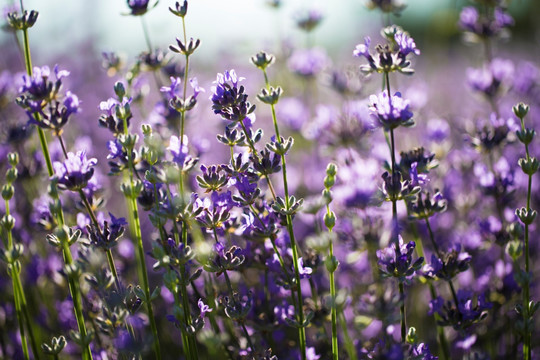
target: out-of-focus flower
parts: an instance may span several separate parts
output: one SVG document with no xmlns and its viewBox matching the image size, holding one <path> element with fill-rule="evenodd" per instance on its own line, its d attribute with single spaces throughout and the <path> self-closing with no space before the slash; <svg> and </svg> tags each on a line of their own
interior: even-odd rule
<svg viewBox="0 0 540 360">
<path fill-rule="evenodd" d="M 330 63 L 330 61 L 325 51 L 321 48 L 315 47 L 316 48 L 296 50 L 288 60 L 288 67 L 294 72 L 299 75 L 307 77 L 311 77 L 316 75 L 323 71 Z"/>
</svg>

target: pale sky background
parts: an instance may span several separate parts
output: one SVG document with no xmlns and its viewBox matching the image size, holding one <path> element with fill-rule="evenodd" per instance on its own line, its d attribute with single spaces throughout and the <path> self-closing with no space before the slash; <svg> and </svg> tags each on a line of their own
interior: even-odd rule
<svg viewBox="0 0 540 360">
<path fill-rule="evenodd" d="M 197 53 L 199 61 L 209 64 L 214 62 L 212 58 L 224 51 L 233 52 L 245 57 L 262 49 L 274 49 L 278 38 L 286 38 L 298 46 L 305 46 L 306 35 L 294 26 L 294 14 L 303 9 L 318 8 L 324 15 L 323 23 L 313 32 L 312 43 L 326 48 L 330 55 L 336 57 L 351 52 L 355 44 L 362 42 L 364 37 L 381 28 L 383 21 L 381 12 L 367 10 L 364 0 L 285 0 L 279 9 L 270 8 L 263 0 L 190 0 L 186 19 L 188 37 L 200 38 L 202 43 Z M 40 17 L 34 27 L 30 29 L 30 41 L 33 53 L 46 64 L 63 53 L 84 46 L 92 46 L 96 58 L 103 51 L 116 51 L 132 57 L 146 49 L 140 17 L 123 16 L 129 11 L 125 0 L 24 0 L 25 9 L 39 10 Z M 427 37 L 431 31 L 437 31 L 445 24 L 455 24 L 458 14 L 455 9 L 469 4 L 469 0 L 406 0 L 408 5 L 398 23 L 408 25 L 404 28 L 416 36 L 414 27 L 430 29 L 424 33 Z M 161 0 L 158 6 L 145 15 L 153 45 L 165 49 L 182 35 L 181 20 L 168 11 L 168 6 L 175 6 L 173 0 Z M 513 15 L 527 13 L 528 7 L 534 0 L 513 0 L 511 8 Z M 14 2 L 11 0 L 1 0 L 4 6 Z M 422 38 L 417 36 L 417 41 L 422 42 Z M 8 35 L 1 33 L 4 39 Z"/>
</svg>

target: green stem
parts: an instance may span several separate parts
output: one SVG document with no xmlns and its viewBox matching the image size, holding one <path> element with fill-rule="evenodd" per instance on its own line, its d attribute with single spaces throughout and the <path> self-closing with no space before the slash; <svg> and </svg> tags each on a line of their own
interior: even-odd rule
<svg viewBox="0 0 540 360">
<path fill-rule="evenodd" d="M 330 287 L 330 291 L 332 300 L 331 312 L 332 330 L 332 354 L 333 360 L 338 360 L 339 358 L 338 340 L 337 329 L 337 318 L 336 295 L 336 288 L 334 270 L 329 272 Z M 333 246 L 333 242 L 330 238 L 329 249 L 329 256 L 333 262 L 334 255 Z M 326 205 L 327 215 L 331 213 L 330 209 L 329 204 Z M 329 228 L 329 233 L 332 234 L 332 228 Z M 346 328 L 346 322 L 344 325 Z"/>
<path fill-rule="evenodd" d="M 86 337 L 87 333 L 82 310 L 82 304 L 80 300 L 80 294 L 79 279 L 75 278 L 68 279 L 70 293 L 73 300 L 75 313 L 79 331 L 82 336 Z M 48 174 L 51 178 L 54 174 L 54 172 L 46 138 L 42 129 L 38 126 L 38 133 L 44 158 L 47 165 Z M 27 29 L 23 29 L 25 65 L 28 76 L 32 77 L 32 64 L 30 52 L 28 33 Z M 73 261 L 71 251 L 67 244 L 62 245 L 64 260 L 66 265 L 71 265 Z M 89 345 L 83 348 L 83 360 L 92 359 L 92 355 Z M 61 208 L 57 218 L 60 225 L 64 225 L 64 216 Z M 21 1 L 21 11 L 24 11 L 22 0 Z M 59 201 L 58 196 L 54 200 Z"/>
<path fill-rule="evenodd" d="M 21 336 L 21 344 L 26 358 L 28 358 L 28 351 L 27 340 L 25 336 L 24 325 L 25 323 L 28 330 L 31 345 L 34 358 L 39 359 L 39 354 L 35 339 L 26 304 L 26 300 L 20 277 L 20 273 L 14 263 L 12 263 L 11 275 L 12 281 L 14 300 L 18 323 L 19 321 L 19 329 Z M 13 247 L 13 239 L 12 232 L 10 229 L 7 233 L 8 242 L 7 248 L 10 252 Z M 6 216 L 10 216 L 10 208 L 9 201 L 5 199 L 5 210 Z"/>
<path fill-rule="evenodd" d="M 358 358 L 355 347 L 353 341 L 350 336 L 348 331 L 346 319 L 342 309 L 339 313 L 339 321 L 341 325 L 344 336 L 345 348 L 347 352 L 349 360 L 358 360 Z"/>
<path fill-rule="evenodd" d="M 157 359 L 161 360 L 161 352 L 158 333 L 150 297 L 151 296 L 150 292 L 147 269 L 145 258 L 145 253 L 143 245 L 140 220 L 138 210 L 138 206 L 136 197 L 128 196 L 129 210 L 129 214 L 131 227 L 131 231 L 135 238 L 137 250 L 136 252 L 137 256 L 139 279 L 142 283 L 147 301 L 146 302 L 147 310 L 153 336 L 154 337 L 153 342 L 154 351 Z M 134 188 L 134 177 L 135 169 L 132 156 L 132 148 L 125 149 L 128 154 L 128 160 L 129 182 L 132 189 Z M 124 116 L 123 120 L 124 130 L 124 135 L 129 136 L 127 120 Z"/>
<path fill-rule="evenodd" d="M 425 219 L 430 238 L 432 244 L 435 250 L 438 257 L 441 261 L 443 264 L 443 270 L 444 268 L 444 259 L 435 241 L 433 232 L 430 225 L 429 220 L 430 219 L 426 217 Z M 448 284 L 454 301 L 455 302 L 456 310 L 459 310 L 459 303 L 456 292 L 451 279 L 446 279 L 446 280 Z"/>
<path fill-rule="evenodd" d="M 404 287 L 403 282 L 399 281 L 399 285 L 400 301 L 401 299 L 400 306 L 401 330 L 401 334 L 402 342 L 405 343 L 406 341 L 407 330 L 406 321 L 405 302 L 405 298 Z"/>
<path fill-rule="evenodd" d="M 31 346 L 34 357 L 34 359 L 39 360 L 40 358 L 40 354 L 35 335 L 34 334 L 34 323 L 31 318 L 29 313 L 24 290 L 21 279 L 20 278 L 20 274 L 17 274 L 17 280 L 16 278 L 19 293 L 19 297 L 21 308 L 23 314 L 26 327 L 27 328 Z"/>
<path fill-rule="evenodd" d="M 259 156 L 255 147 L 253 141 L 246 128 L 243 122 L 243 120 L 239 121 L 239 123 L 240 123 L 244 133 L 248 142 L 248 144 L 253 154 L 255 161 L 260 162 Z M 264 173 L 263 175 L 265 176 L 267 183 L 273 197 L 274 201 L 277 199 L 276 194 L 268 174 Z"/>
<path fill-rule="evenodd" d="M 286 215 L 287 225 L 287 229 L 290 237 L 294 269 L 297 286 L 296 290 L 298 305 L 297 312 L 298 322 L 300 323 L 299 332 L 300 349 L 302 360 L 306 360 L 306 336 L 304 322 L 303 303 L 298 259 L 299 253 L 296 241 L 292 224 L 292 215 Z M 285 203 L 288 211 L 290 208 L 289 192 L 287 178 L 287 169 L 285 155 L 281 154 L 282 166 L 283 183 L 285 196 Z M 277 140 L 281 145 L 281 140 L 274 104 L 271 105 L 272 113 L 272 117 Z M 269 88 L 268 78 L 264 70 L 266 87 Z"/>
<path fill-rule="evenodd" d="M 529 311 L 530 295 L 530 281 L 528 277 L 530 273 L 529 246 L 529 225 L 525 223 L 524 226 L 524 243 L 525 271 L 527 275 L 527 280 L 525 281 L 523 295 L 523 311 L 525 319 L 525 332 L 523 348 L 524 360 L 530 360 L 532 357 L 531 339 L 532 331 L 528 325 L 528 324 L 532 317 Z M 531 212 L 532 180 L 532 174 L 528 175 L 527 198 L 527 211 Z M 525 144 L 526 156 L 527 163 L 531 160 L 528 144 Z M 524 120 L 521 117 L 521 124 L 522 130 L 525 130 Z"/>
<path fill-rule="evenodd" d="M 142 26 L 146 44 L 150 53 L 152 53 L 153 49 L 153 48 L 152 44 L 150 40 L 149 33 L 146 22 L 144 18 L 144 16 L 140 16 Z"/>
<path fill-rule="evenodd" d="M 161 359 L 161 352 L 158 333 L 150 297 L 151 296 L 150 291 L 147 270 L 145 259 L 145 254 L 142 239 L 141 228 L 138 210 L 138 205 L 135 198 L 131 197 L 128 199 L 131 203 L 132 217 L 134 221 L 132 224 L 132 231 L 135 235 L 139 262 L 140 272 L 142 275 L 142 282 L 146 298 L 147 298 L 146 305 L 149 319 L 153 336 L 154 351 L 157 359 Z M 132 186 L 134 184 L 132 175 L 130 179 Z"/>
<path fill-rule="evenodd" d="M 439 345 L 442 351 L 444 360 L 451 360 L 448 342 L 445 335 L 444 330 L 445 329 L 437 324 L 437 329 Z M 429 281 L 428 283 L 431 296 L 433 300 L 437 299 L 437 294 L 435 288 L 431 282 Z M 436 313 L 434 313 L 434 317 L 436 322 L 440 321 L 440 316 Z"/>
<path fill-rule="evenodd" d="M 18 286 L 16 279 L 20 274 L 16 268 L 14 263 L 11 263 L 12 267 L 11 268 L 11 272 L 13 290 L 14 302 L 16 313 L 17 320 L 18 322 L 21 339 L 21 343 L 23 354 L 25 360 L 29 360 L 29 355 L 27 341 L 25 334 L 23 316 L 21 309 L 20 299 L 19 295 Z"/>
<path fill-rule="evenodd" d="M 440 316 L 436 313 L 434 315 L 436 323 L 438 338 L 439 346 L 443 354 L 443 360 L 450 360 L 450 355 L 448 345 L 444 331 L 444 328 L 440 326 L 437 322 L 440 320 Z M 411 222 L 410 227 L 414 237 L 416 244 L 416 248 L 417 256 L 425 259 L 424 248 L 422 238 L 418 234 L 418 230 L 416 224 Z M 427 280 L 427 283 L 433 300 L 437 299 L 437 294 L 433 284 L 431 281 Z"/>
<path fill-rule="evenodd" d="M 392 196 L 392 240 L 395 244 L 396 258 L 401 255 L 400 252 L 398 227 L 397 208 L 397 200 L 395 196 Z M 404 286 L 402 282 L 398 280 L 399 284 L 399 290 L 401 303 L 400 304 L 401 332 L 402 343 L 406 343 L 406 339 L 407 329 L 406 322 L 405 299 Z M 391 163 L 392 181 L 394 181 L 394 175 L 396 171 L 395 146 L 394 133 L 394 129 L 390 127 Z M 389 73 L 385 72 L 386 87 L 390 109 L 392 107 L 392 98 L 390 88 Z"/>
</svg>

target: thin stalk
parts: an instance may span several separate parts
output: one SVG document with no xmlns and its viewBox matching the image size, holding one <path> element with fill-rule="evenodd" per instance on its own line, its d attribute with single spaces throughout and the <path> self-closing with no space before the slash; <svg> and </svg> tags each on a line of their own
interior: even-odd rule
<svg viewBox="0 0 540 360">
<path fill-rule="evenodd" d="M 443 360 L 450 360 L 450 355 L 448 345 L 444 331 L 443 327 L 436 323 L 438 338 L 439 347 L 440 347 L 443 353 Z M 416 244 L 416 250 L 417 256 L 425 259 L 424 249 L 423 242 L 421 238 L 418 234 L 416 223 L 411 223 L 411 230 L 414 236 Z M 428 280 L 427 283 L 433 300 L 437 299 L 437 294 L 434 286 L 432 282 Z M 436 322 L 440 321 L 440 316 L 435 312 L 434 317 Z"/>
<path fill-rule="evenodd" d="M 336 303 L 335 304 L 336 298 L 336 288 L 334 272 L 330 272 L 329 276 L 330 278 L 330 289 L 332 300 L 331 316 L 332 326 L 332 354 L 334 360 L 338 360 L 339 356 L 338 347 L 337 324 Z M 333 245 L 331 240 L 330 245 L 330 256 L 333 257 Z"/>
<path fill-rule="evenodd" d="M 332 300 L 331 312 L 332 330 L 332 356 L 333 360 L 338 360 L 339 358 L 338 340 L 337 329 L 337 318 L 336 295 L 336 287 L 334 269 L 334 271 L 329 271 L 330 289 L 331 296 Z M 333 242 L 330 238 L 329 249 L 329 255 L 330 259 L 334 259 L 334 251 Z M 327 215 L 331 213 L 330 209 L 329 204 L 326 205 Z M 328 228 L 330 235 L 332 232 L 332 227 Z M 346 329 L 346 323 L 342 324 Z"/>
<path fill-rule="evenodd" d="M 135 236 L 136 242 L 137 252 L 136 250 L 140 281 L 142 282 L 144 292 L 145 292 L 147 310 L 153 336 L 154 337 L 153 342 L 154 351 L 157 359 L 161 360 L 161 352 L 158 333 L 150 297 L 151 296 L 150 292 L 144 248 L 142 240 L 142 234 L 137 201 L 135 197 L 129 195 L 128 200 L 130 209 L 129 214 L 132 221 L 130 221 L 132 234 Z M 133 189 L 134 185 L 134 176 L 135 170 L 132 157 L 132 149 L 126 149 L 128 154 L 129 179 L 130 185 Z M 127 120 L 124 116 L 124 134 L 128 136 L 128 129 Z"/>
<path fill-rule="evenodd" d="M 236 301 L 234 297 L 234 293 L 230 279 L 226 270 L 225 269 L 223 273 L 225 278 L 228 290 L 232 299 L 236 307 Z M 250 336 L 243 322 L 240 322 L 242 328 L 247 340 L 250 347 L 251 353 L 254 354 L 255 352 L 255 348 L 252 341 Z M 216 243 L 219 243 L 216 227 L 213 228 L 213 232 L 214 238 Z"/>
<path fill-rule="evenodd" d="M 150 53 L 152 53 L 153 49 L 153 48 L 149 35 L 149 33 L 146 22 L 144 18 L 144 16 L 140 16 L 142 26 L 146 44 Z"/>
<path fill-rule="evenodd" d="M 84 337 L 86 337 L 87 333 L 82 310 L 82 303 L 80 299 L 80 295 L 79 278 L 69 278 L 68 281 L 70 293 L 72 297 L 74 305 L 74 310 L 80 334 Z M 54 172 L 46 138 L 42 129 L 38 125 L 38 133 L 43 154 L 47 167 L 49 177 L 54 176 Z M 32 65 L 28 34 L 28 29 L 23 29 L 25 66 L 28 76 L 32 77 Z M 63 244 L 62 248 L 65 265 L 71 265 L 73 262 L 71 251 L 67 244 Z M 89 344 L 83 348 L 83 360 L 93 359 Z M 64 216 L 61 208 L 58 217 L 59 226 L 64 224 Z M 20 0 L 21 9 L 24 13 L 23 1 Z M 57 197 L 52 200 L 59 200 Z"/>
<path fill-rule="evenodd" d="M 523 348 L 524 360 L 530 360 L 532 357 L 531 334 L 531 330 L 528 325 L 529 320 L 531 320 L 531 315 L 529 311 L 530 295 L 530 280 L 527 278 L 524 285 L 523 298 L 523 311 L 527 318 L 525 320 L 525 332 Z M 529 234 L 529 225 L 525 222 L 524 240 L 525 246 L 524 250 L 525 264 L 525 271 L 528 277 L 530 273 Z M 532 174 L 528 174 L 527 199 L 527 212 L 531 212 L 532 180 Z M 526 159 L 529 163 L 531 159 L 529 151 L 529 146 L 525 142 Z M 525 130 L 524 120 L 521 117 L 521 126 L 522 130 Z"/>
<path fill-rule="evenodd" d="M 23 286 L 22 287 L 22 282 L 20 278 L 20 274 L 17 274 L 17 283 L 19 294 L 19 300 L 21 305 L 21 309 L 23 314 L 26 327 L 28 331 L 28 335 L 29 337 L 30 343 L 34 357 L 34 359 L 39 360 L 40 356 L 39 348 L 37 344 L 36 337 L 34 334 L 34 322 L 32 322 L 28 309 L 27 303 Z"/>
<path fill-rule="evenodd" d="M 440 326 L 437 323 L 438 342 L 443 354 L 443 358 L 446 360 L 451 360 L 448 342 L 447 340 L 444 332 L 444 328 Z M 437 294 L 435 288 L 431 282 L 428 282 L 429 286 L 430 293 L 433 300 L 437 299 Z M 434 314 L 435 320 L 436 322 L 440 320 L 440 316 L 436 313 Z"/>
<path fill-rule="evenodd" d="M 28 347 L 24 329 L 24 323 L 26 323 L 26 327 L 28 328 L 29 336 L 33 354 L 36 359 L 39 358 L 39 354 L 33 332 L 33 329 L 31 325 L 23 289 L 22 284 L 21 286 L 20 272 L 13 262 L 12 265 L 11 274 L 15 307 L 16 311 L 16 314 L 19 325 L 19 329 L 21 337 L 21 343 L 26 360 L 28 357 Z M 8 242 L 7 249 L 11 250 L 13 247 L 13 237 L 10 229 L 7 233 Z M 5 199 L 5 210 L 6 216 L 10 216 L 10 208 L 9 201 Z"/>
<path fill-rule="evenodd" d="M 253 154 L 255 161 L 260 162 L 258 154 L 253 142 L 253 141 L 248 132 L 243 122 L 243 120 L 242 120 L 238 122 L 240 123 L 247 140 L 250 148 Z M 265 176 L 267 183 L 272 195 L 273 199 L 275 200 L 277 199 L 276 194 L 268 174 L 264 173 L 263 175 Z"/>
<path fill-rule="evenodd" d="M 440 251 L 435 241 L 433 232 L 430 225 L 429 220 L 427 217 L 425 219 L 427 227 L 431 242 L 435 250 L 438 257 L 443 263 L 443 269 L 444 267 L 444 260 Z M 446 280 L 448 284 L 457 310 L 459 309 L 459 303 L 456 292 L 451 279 L 446 279 Z"/>
<path fill-rule="evenodd" d="M 161 352 L 158 333 L 150 297 L 151 296 L 150 291 L 147 270 L 145 259 L 145 254 L 142 239 L 141 227 L 138 210 L 138 205 L 135 198 L 131 197 L 129 199 L 131 203 L 132 217 L 133 221 L 132 224 L 132 231 L 135 235 L 139 262 L 139 265 L 142 276 L 142 283 L 147 300 L 146 302 L 148 315 L 154 340 L 153 338 L 154 351 L 157 359 L 161 359 Z M 131 177 L 131 183 L 133 186 L 133 177 Z"/>
<path fill-rule="evenodd" d="M 18 270 L 12 265 L 12 282 L 15 308 L 16 310 L 16 315 L 19 327 L 20 334 L 21 338 L 21 346 L 23 351 L 23 355 L 25 360 L 29 360 L 29 354 L 27 340 L 25 334 L 23 316 L 21 308 L 20 299 L 19 297 L 18 286 L 15 279 L 18 274 Z"/>
<path fill-rule="evenodd" d="M 399 281 L 400 304 L 400 308 L 401 328 L 401 334 L 402 342 L 405 343 L 406 339 L 407 331 L 406 320 L 405 303 L 405 299 L 404 286 L 402 281 Z"/>
<path fill-rule="evenodd" d="M 80 197 L 84 204 L 88 214 L 90 217 L 92 222 L 101 236 L 101 228 L 96 216 L 83 190 L 81 188 L 78 192 Z M 117 290 L 120 291 L 121 289 L 121 285 L 119 279 L 111 250 L 107 248 L 106 254 L 109 266 L 114 279 Z M 58 138 L 64 155 L 67 160 L 68 157 L 66 147 L 62 136 L 58 134 Z"/>
<path fill-rule="evenodd" d="M 397 203 L 395 196 L 392 196 L 392 240 L 395 244 L 396 258 L 401 255 L 400 252 L 398 232 Z M 399 290 L 401 303 L 400 304 L 401 333 L 402 342 L 405 343 L 407 331 L 406 320 L 405 297 L 403 282 L 399 281 Z M 396 169 L 395 148 L 394 129 L 390 128 L 390 143 L 392 182 Z M 392 108 L 392 98 L 390 88 L 389 73 L 385 71 L 385 78 L 387 94 L 390 108 Z"/>
<path fill-rule="evenodd" d="M 343 335 L 344 335 L 345 349 L 347 352 L 349 360 L 358 360 L 358 358 L 355 347 L 353 341 L 350 336 L 348 331 L 347 324 L 343 310 L 341 310 L 338 315 L 340 324 L 341 324 Z"/>
<path fill-rule="evenodd" d="M 185 272 L 185 264 L 180 267 L 182 272 L 181 277 L 181 290 L 182 294 L 186 325 L 189 326 L 192 324 L 191 313 L 189 306 L 188 295 L 185 278 L 183 279 Z M 194 335 L 188 335 L 188 339 L 190 343 L 190 349 L 191 355 L 194 359 L 198 359 L 198 349 L 196 340 Z M 187 222 L 184 222 L 182 228 L 182 243 L 187 245 L 187 229 L 188 225 Z"/>
<path fill-rule="evenodd" d="M 298 305 L 297 313 L 298 321 L 300 324 L 299 331 L 300 351 L 302 360 L 306 360 L 307 357 L 306 352 L 306 336 L 304 322 L 303 303 L 300 278 L 298 258 L 299 253 L 296 241 L 292 224 L 292 215 L 286 215 L 287 225 L 287 229 L 290 237 L 294 269 L 297 286 L 296 290 Z M 285 203 L 288 211 L 290 208 L 289 192 L 287 178 L 287 169 L 285 155 L 281 155 L 283 183 L 285 196 Z M 271 104 L 273 122 L 277 140 L 281 145 L 281 139 L 274 105 Z M 263 71 L 265 75 L 265 82 L 267 89 L 270 87 L 266 71 Z"/>
</svg>

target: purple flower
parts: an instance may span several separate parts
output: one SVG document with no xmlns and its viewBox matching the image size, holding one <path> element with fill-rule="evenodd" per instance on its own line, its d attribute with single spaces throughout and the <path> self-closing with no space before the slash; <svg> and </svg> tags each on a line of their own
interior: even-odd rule
<svg viewBox="0 0 540 360">
<path fill-rule="evenodd" d="M 461 14 L 460 13 L 459 25 L 462 29 L 477 36 L 485 38 L 500 35 L 508 27 L 514 24 L 513 18 L 501 7 L 495 7 L 492 14 L 480 14 L 476 8 L 471 6 L 463 7 Z"/>
<path fill-rule="evenodd" d="M 450 127 L 448 124 L 448 122 L 442 119 L 430 119 L 427 124 L 427 136 L 429 140 L 438 143 L 440 143 L 446 139 L 447 139 L 450 134 Z"/>
<path fill-rule="evenodd" d="M 312 31 L 314 29 L 319 25 L 323 18 L 323 14 L 317 9 L 311 9 L 308 11 L 302 11 L 297 13 L 295 17 L 296 17 L 296 23 L 298 27 L 308 32 Z"/>
<path fill-rule="evenodd" d="M 149 0 L 127 0 L 127 4 L 130 9 L 131 13 L 131 15 L 137 16 L 144 15 L 149 9 Z M 156 1 L 152 6 L 151 8 L 155 7 L 157 5 L 158 1 Z"/>
<path fill-rule="evenodd" d="M 411 180 L 411 184 L 414 186 L 422 186 L 426 185 L 429 181 L 430 180 L 426 174 L 419 173 L 417 167 L 418 167 L 418 163 L 414 161 L 411 165 L 409 172 L 409 176 Z"/>
<path fill-rule="evenodd" d="M 167 148 L 171 153 L 173 157 L 173 161 L 182 167 L 189 155 L 188 154 L 189 149 L 188 148 L 188 139 L 187 135 L 183 135 L 183 141 L 181 142 L 179 138 L 173 135 L 170 138 L 169 146 Z"/>
<path fill-rule="evenodd" d="M 200 317 L 204 317 L 206 313 L 211 312 L 212 312 L 213 309 L 212 309 L 207 305 L 204 303 L 202 299 L 199 299 L 198 301 L 198 305 L 200 312 Z"/>
<path fill-rule="evenodd" d="M 430 353 L 428 345 L 424 344 L 425 343 L 421 343 L 419 344 L 415 344 L 411 345 L 411 348 L 409 352 L 411 356 L 413 359 L 424 360 L 437 360 L 438 358 L 439 357 L 433 355 Z"/>
<path fill-rule="evenodd" d="M 51 99 L 59 89 L 61 85 L 61 79 L 70 75 L 69 71 L 59 69 L 55 64 L 54 71 L 56 81 L 53 83 L 50 79 L 51 72 L 49 66 L 38 67 L 34 67 L 32 76 L 26 75 L 22 76 L 23 83 L 19 91 L 21 93 L 25 93 L 37 100 Z"/>
<path fill-rule="evenodd" d="M 311 267 L 304 266 L 304 261 L 302 257 L 301 256 L 298 260 L 298 264 L 300 277 L 301 279 L 310 278 L 313 271 Z"/>
<path fill-rule="evenodd" d="M 414 123 L 412 119 L 413 114 L 409 108 L 409 101 L 402 98 L 400 93 L 398 92 L 389 99 L 387 92 L 385 91 L 376 96 L 371 94 L 370 98 L 370 104 L 369 108 L 371 112 L 378 120 L 385 130 L 388 130 L 396 128 L 401 125 L 404 126 L 412 126 Z"/>
<path fill-rule="evenodd" d="M 169 99 L 173 98 L 179 94 L 181 86 L 181 79 L 178 77 L 170 77 L 171 82 L 171 86 L 161 86 L 160 91 L 166 94 Z"/>
<path fill-rule="evenodd" d="M 91 241 L 93 245 L 104 250 L 109 250 L 116 246 L 120 237 L 124 234 L 125 228 L 128 224 L 125 218 L 116 218 L 113 214 L 109 212 L 110 221 L 104 221 L 102 227 L 98 228 L 93 224 L 87 225 L 87 230 Z"/>
<path fill-rule="evenodd" d="M 85 151 L 80 151 L 75 154 L 70 152 L 67 154 L 67 158 L 64 163 L 58 162 L 54 162 L 55 176 L 58 180 L 58 183 L 69 190 L 76 191 L 80 190 L 86 187 L 88 182 L 94 173 L 94 166 L 98 163 L 96 158 L 87 159 Z"/>
<path fill-rule="evenodd" d="M 422 265 L 424 259 L 421 257 L 413 262 L 412 257 L 416 245 L 414 241 L 410 241 L 409 243 L 405 244 L 402 237 L 399 235 L 399 249 L 397 249 L 396 243 L 392 243 L 389 247 L 377 251 L 378 262 L 381 267 L 381 271 L 384 276 L 391 277 L 397 277 L 401 282 L 407 277 L 409 277 L 419 270 Z"/>
<path fill-rule="evenodd" d="M 472 32 L 477 32 L 477 25 L 479 17 L 478 12 L 476 8 L 471 6 L 468 6 L 463 8 L 460 14 L 459 25 L 465 30 Z"/>
<path fill-rule="evenodd" d="M 369 51 L 369 47 L 371 42 L 371 40 L 369 36 L 368 36 L 364 38 L 364 44 L 358 44 L 353 52 L 353 56 L 360 57 L 365 57 L 368 61 L 372 59 L 371 55 Z"/>
<path fill-rule="evenodd" d="M 489 65 L 480 69 L 468 69 L 467 71 L 468 85 L 474 90 L 485 94 L 486 96 L 491 98 L 495 96 L 500 92 L 502 85 L 508 85 L 513 78 L 514 68 L 513 63 L 509 60 L 505 60 L 496 58 L 498 59 L 493 59 Z"/>
<path fill-rule="evenodd" d="M 322 71 L 330 62 L 330 61 L 325 51 L 321 48 L 313 48 L 309 49 L 304 49 L 295 51 L 291 57 L 289 58 L 288 65 L 291 70 L 299 75 L 307 77 L 311 77 L 316 75 Z"/>
<path fill-rule="evenodd" d="M 248 95 L 244 92 L 245 90 L 243 86 L 238 86 L 238 83 L 245 79 L 237 76 L 234 70 L 229 71 L 225 71 L 224 74 L 218 73 L 216 81 L 214 81 L 215 86 L 211 87 L 212 95 L 210 99 L 213 103 L 212 108 L 215 114 L 219 114 L 224 119 L 235 122 L 242 121 L 255 110 L 255 105 L 251 105 L 247 100 Z"/>
<path fill-rule="evenodd" d="M 401 52 L 403 56 L 407 56 L 408 54 L 412 53 L 416 55 L 420 55 L 420 51 L 421 50 L 417 49 L 416 44 L 414 40 L 410 35 L 405 32 L 401 31 L 398 31 L 394 36 L 394 38 L 399 47 L 400 51 Z"/>
<path fill-rule="evenodd" d="M 193 97 L 196 99 L 201 92 L 205 92 L 205 89 L 199 86 L 198 81 L 196 77 L 189 79 L 190 86 L 192 87 L 192 88 L 194 92 Z"/>
</svg>

